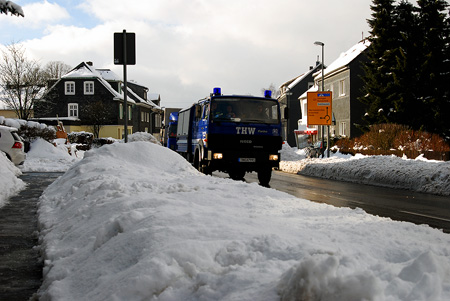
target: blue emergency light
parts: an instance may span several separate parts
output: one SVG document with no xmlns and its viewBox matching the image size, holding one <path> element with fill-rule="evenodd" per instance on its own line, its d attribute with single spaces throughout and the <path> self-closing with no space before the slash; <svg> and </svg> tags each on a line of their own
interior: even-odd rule
<svg viewBox="0 0 450 301">
<path fill-rule="evenodd" d="M 272 91 L 270 90 L 265 90 L 264 94 L 265 98 L 271 98 L 272 96 Z"/>
<path fill-rule="evenodd" d="M 217 87 L 213 89 L 213 95 L 221 95 L 221 88 Z"/>
</svg>

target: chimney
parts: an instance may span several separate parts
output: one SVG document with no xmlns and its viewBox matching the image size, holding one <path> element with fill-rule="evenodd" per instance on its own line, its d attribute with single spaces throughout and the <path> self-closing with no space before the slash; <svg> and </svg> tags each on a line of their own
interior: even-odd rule
<svg viewBox="0 0 450 301">
<path fill-rule="evenodd" d="M 93 66 L 93 63 L 90 61 L 89 61 L 85 63 L 88 64 L 86 65 Z"/>
</svg>

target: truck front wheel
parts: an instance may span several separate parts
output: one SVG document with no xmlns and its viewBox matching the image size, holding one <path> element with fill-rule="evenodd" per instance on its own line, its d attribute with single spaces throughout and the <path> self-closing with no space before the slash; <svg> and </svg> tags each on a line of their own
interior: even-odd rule
<svg viewBox="0 0 450 301">
<path fill-rule="evenodd" d="M 271 167 L 265 167 L 267 168 L 263 168 L 258 171 L 258 178 L 260 186 L 269 187 L 269 183 L 271 179 L 272 169 Z"/>
<path fill-rule="evenodd" d="M 194 167 L 198 169 L 197 170 L 207 175 L 208 175 L 212 174 L 211 170 L 208 165 L 204 165 L 205 163 L 202 159 L 201 155 L 200 150 L 196 152 L 196 153 L 194 161 Z"/>
</svg>

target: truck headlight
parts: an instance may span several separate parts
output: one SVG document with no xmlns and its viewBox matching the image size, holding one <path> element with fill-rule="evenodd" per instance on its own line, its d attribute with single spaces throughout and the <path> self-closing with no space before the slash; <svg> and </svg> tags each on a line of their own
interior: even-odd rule
<svg viewBox="0 0 450 301">
<path fill-rule="evenodd" d="M 278 155 L 269 155 L 269 160 L 272 161 L 278 161 L 279 157 Z"/>
<path fill-rule="evenodd" d="M 214 153 L 213 158 L 216 159 L 223 159 L 223 154 L 221 153 Z"/>
</svg>

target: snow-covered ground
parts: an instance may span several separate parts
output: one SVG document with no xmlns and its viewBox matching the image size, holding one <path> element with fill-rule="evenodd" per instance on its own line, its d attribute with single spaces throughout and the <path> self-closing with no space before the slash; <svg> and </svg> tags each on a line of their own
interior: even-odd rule
<svg viewBox="0 0 450 301">
<path fill-rule="evenodd" d="M 22 171 L 57 170 L 67 172 L 50 186 L 40 199 L 39 214 L 41 248 L 45 258 L 44 282 L 39 293 L 41 300 L 418 300 L 450 300 L 450 235 L 429 227 L 372 216 L 359 209 L 340 208 L 314 203 L 259 185 L 206 176 L 198 172 L 177 154 L 156 144 L 142 141 L 112 144 L 80 154 L 77 159 L 41 141 L 33 144 Z M 286 146 L 282 152 L 282 169 L 291 172 L 322 168 L 329 174 L 336 165 L 345 176 L 364 179 L 385 179 L 386 175 L 375 177 L 376 172 L 387 174 L 398 171 L 400 162 L 405 162 L 404 179 L 426 177 L 435 182 L 436 190 L 447 192 L 449 163 L 420 160 L 394 159 L 390 157 L 368 158 L 333 157 L 328 159 L 300 160 L 302 155 Z M 15 178 L 18 170 L 0 156 L 0 166 L 8 165 L 9 173 L 0 172 L 2 178 Z M 359 169 L 370 164 L 378 165 L 370 168 L 373 176 L 355 176 Z M 439 171 L 448 175 L 446 180 L 433 175 Z"/>
<path fill-rule="evenodd" d="M 366 156 L 359 154 L 355 156 L 330 153 L 330 158 L 310 159 L 306 159 L 304 151 L 292 148 L 285 144 L 282 151 L 280 169 L 286 172 L 344 181 L 410 190 L 447 196 L 450 196 L 450 162 L 430 160 L 425 159 L 421 156 L 415 159 L 400 158 L 395 156 Z"/>
</svg>

